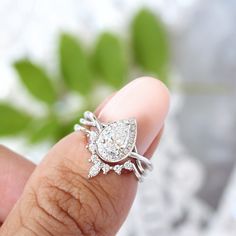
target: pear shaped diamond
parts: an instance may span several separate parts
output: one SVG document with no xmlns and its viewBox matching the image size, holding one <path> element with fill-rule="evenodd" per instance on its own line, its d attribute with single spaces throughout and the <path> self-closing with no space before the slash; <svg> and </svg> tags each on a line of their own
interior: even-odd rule
<svg viewBox="0 0 236 236">
<path fill-rule="evenodd" d="M 130 119 L 126 120 L 122 120 L 115 122 L 114 122 L 107 124 L 98 137 L 96 142 L 97 146 L 97 150 L 99 157 L 105 161 L 110 162 L 118 162 L 126 158 L 134 148 L 136 140 L 137 131 L 137 127 L 136 122 L 134 119 Z"/>
</svg>

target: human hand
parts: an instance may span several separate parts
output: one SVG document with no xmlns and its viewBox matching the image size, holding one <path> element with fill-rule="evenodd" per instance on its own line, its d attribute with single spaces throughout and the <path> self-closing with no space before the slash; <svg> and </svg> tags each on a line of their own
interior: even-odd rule
<svg viewBox="0 0 236 236">
<path fill-rule="evenodd" d="M 15 235 L 19 236 L 48 235 L 93 235 L 110 236 L 115 235 L 126 218 L 135 196 L 137 185 L 137 180 L 133 174 L 123 174 L 119 176 L 112 172 L 106 176 L 100 175 L 88 180 L 87 176 L 90 165 L 88 161 L 90 154 L 86 148 L 86 137 L 81 133 L 73 132 L 55 145 L 48 153 L 39 166 L 35 166 L 18 155 L 3 147 L 0 148 L 0 220 L 3 224 L 0 230 L 0 236 L 10 236 Z M 99 119 L 105 122 L 133 117 L 137 119 L 138 128 L 137 147 L 140 153 L 147 157 L 151 157 L 159 141 L 165 118 L 168 111 L 169 97 L 167 89 L 160 81 L 145 77 L 133 81 L 114 95 L 103 102 L 95 112 Z"/>
</svg>

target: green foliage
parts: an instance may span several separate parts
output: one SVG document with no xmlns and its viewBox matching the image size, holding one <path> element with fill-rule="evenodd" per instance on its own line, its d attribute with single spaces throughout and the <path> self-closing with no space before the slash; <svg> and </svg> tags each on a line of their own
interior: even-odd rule
<svg viewBox="0 0 236 236">
<path fill-rule="evenodd" d="M 32 122 L 32 125 L 30 130 L 29 131 L 29 142 L 33 144 L 38 143 L 42 141 L 47 139 L 50 140 L 56 140 L 57 133 L 60 128 L 59 122 L 58 122 L 57 118 L 53 116 L 50 116 L 43 119 L 37 119 Z"/>
<path fill-rule="evenodd" d="M 152 72 L 159 76 L 166 83 L 167 72 L 167 68 L 169 61 L 169 52 L 168 41 L 166 32 L 165 28 L 163 24 L 152 12 L 147 9 L 143 9 L 136 15 L 133 21 L 132 26 L 132 41 L 135 59 L 136 61 L 145 71 Z"/>
<path fill-rule="evenodd" d="M 0 135 L 2 136 L 15 135 L 20 133 L 26 129 L 29 125 L 32 119 L 30 116 L 22 111 L 21 111 L 10 105 L 5 103 L 0 103 Z"/>
<path fill-rule="evenodd" d="M 69 121 L 64 122 L 61 124 L 60 125 L 60 129 L 56 130 L 58 131 L 56 134 L 55 139 L 58 140 L 67 135 L 72 131 L 75 124 L 79 122 L 78 121 L 81 117 L 82 119 L 82 115 L 84 111 L 83 111 L 76 113 L 76 117 L 72 117 Z"/>
<path fill-rule="evenodd" d="M 76 91 L 82 94 L 86 94 L 90 91 L 92 78 L 91 73 L 89 66 L 88 56 L 87 56 L 83 47 L 79 40 L 68 34 L 62 34 L 60 40 L 59 51 L 60 67 L 63 79 L 68 88 L 72 90 Z"/>
<path fill-rule="evenodd" d="M 49 105 L 53 104 L 56 100 L 57 99 L 56 92 L 51 81 L 43 69 L 34 64 L 28 60 L 23 59 L 18 61 L 13 65 L 18 73 L 20 78 L 22 82 L 31 94 L 36 98 L 48 104 Z"/>
<path fill-rule="evenodd" d="M 124 82 L 127 77 L 127 62 L 125 54 L 123 45 L 120 39 L 116 36 L 108 32 L 104 32 L 106 33 L 101 34 L 97 41 L 92 59 L 95 72 L 95 74 L 101 78 L 107 83 L 112 86 L 116 88 L 120 88 L 124 83 Z"/>
<path fill-rule="evenodd" d="M 98 101 L 94 98 L 94 92 L 96 79 L 102 81 L 101 85 L 118 89 L 128 81 L 128 75 L 138 71 L 142 71 L 142 73 L 152 73 L 167 83 L 167 76 L 169 60 L 169 50 L 167 37 L 165 28 L 161 21 L 150 11 L 146 9 L 142 9 L 134 18 L 131 25 L 131 39 L 132 47 L 126 42 L 116 35 L 109 32 L 105 32 L 99 35 L 94 46 L 87 50 L 79 39 L 69 34 L 61 34 L 59 41 L 59 71 L 60 79 L 56 78 L 50 78 L 45 70 L 39 66 L 28 60 L 24 59 L 17 61 L 14 65 L 20 80 L 30 94 L 40 101 L 46 103 L 48 108 L 43 116 L 33 118 L 28 114 L 5 103 L 0 103 L 0 136 L 15 135 L 24 131 L 30 143 L 38 143 L 47 140 L 56 141 L 69 133 L 73 130 L 73 126 L 78 120 L 83 112 L 77 107 L 71 114 L 67 114 L 66 118 L 61 117 L 62 113 L 60 110 L 66 105 L 65 99 L 72 91 L 76 91 L 79 95 L 83 96 L 84 104 L 82 106 L 92 110 L 97 106 Z M 127 57 L 131 53 L 136 64 L 131 65 Z"/>
</svg>

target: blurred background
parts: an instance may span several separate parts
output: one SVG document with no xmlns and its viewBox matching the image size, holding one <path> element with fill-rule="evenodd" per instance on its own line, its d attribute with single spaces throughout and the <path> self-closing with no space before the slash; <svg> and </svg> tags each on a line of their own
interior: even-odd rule
<svg viewBox="0 0 236 236">
<path fill-rule="evenodd" d="M 132 0 L 128 1 L 120 0 L 50 0 L 0 0 L 0 142 L 25 156 L 38 164 L 46 152 L 56 141 L 72 131 L 72 127 L 84 110 L 93 109 L 103 98 L 138 76 L 151 75 L 158 77 L 170 88 L 172 97 L 170 114 L 167 120 L 164 135 L 154 159 L 155 170 L 140 187 L 129 217 L 117 236 L 227 236 L 236 235 L 236 107 L 235 103 L 236 95 L 236 1 L 204 0 Z"/>
</svg>

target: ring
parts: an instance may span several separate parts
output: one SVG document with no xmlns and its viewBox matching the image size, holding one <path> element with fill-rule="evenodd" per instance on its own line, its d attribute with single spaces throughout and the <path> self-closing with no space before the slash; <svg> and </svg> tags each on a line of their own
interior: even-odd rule
<svg viewBox="0 0 236 236">
<path fill-rule="evenodd" d="M 124 171 L 133 172 L 139 181 L 142 181 L 148 170 L 152 171 L 152 164 L 150 160 L 143 156 L 138 153 L 136 145 L 137 131 L 137 123 L 135 119 L 125 119 L 113 122 L 105 123 L 100 122 L 94 114 L 88 110 L 84 114 L 84 118 L 80 118 L 80 124 L 76 124 L 74 127 L 74 131 L 81 131 L 87 135 L 88 141 L 88 145 L 85 147 L 90 151 L 91 155 L 89 162 L 93 163 L 93 166 L 89 169 L 88 179 L 97 176 L 101 172 L 106 175 L 109 171 L 113 171 L 119 175 Z"/>
</svg>

